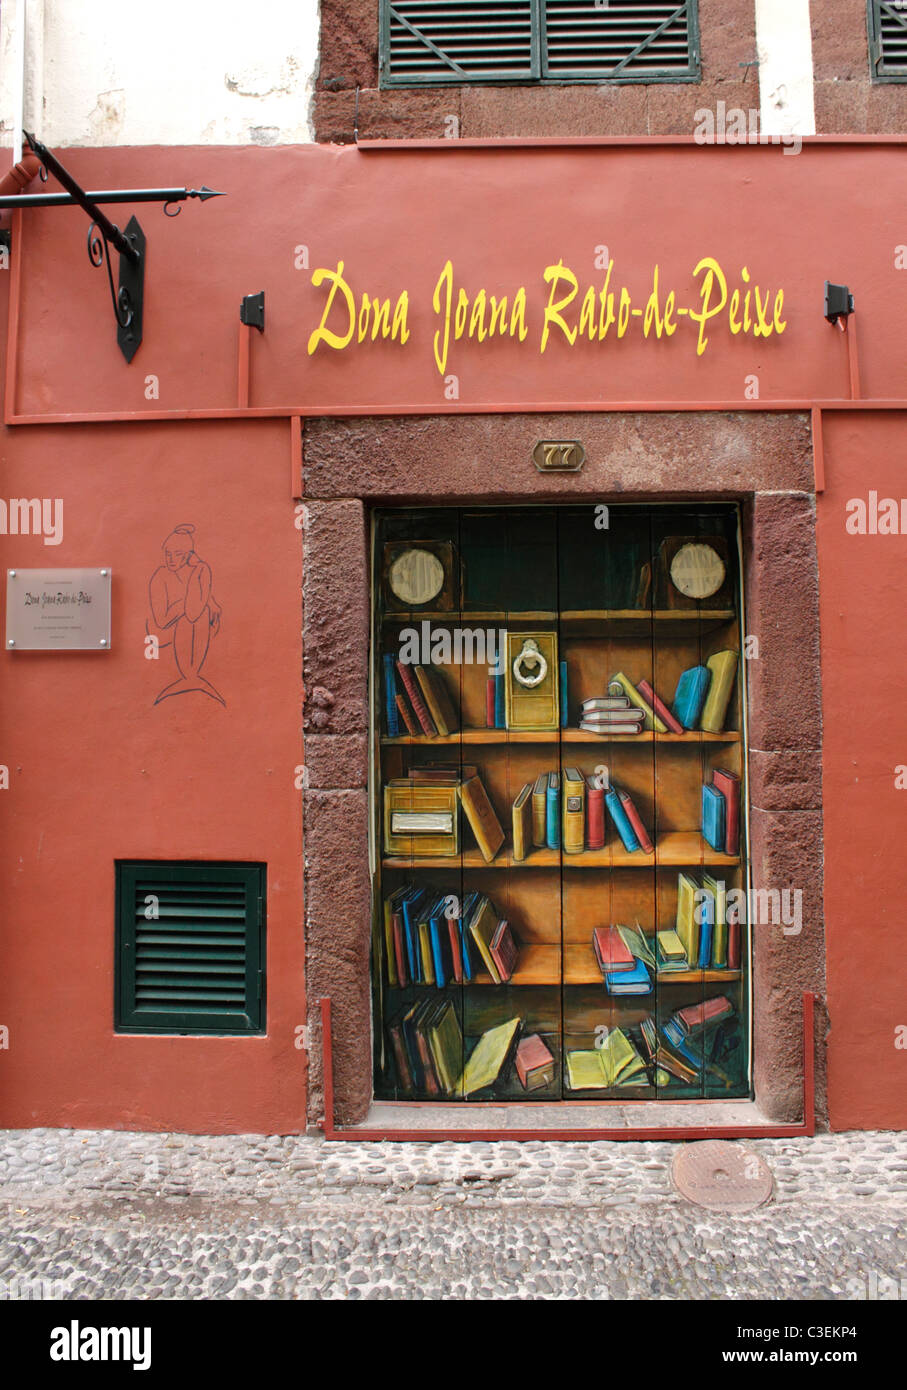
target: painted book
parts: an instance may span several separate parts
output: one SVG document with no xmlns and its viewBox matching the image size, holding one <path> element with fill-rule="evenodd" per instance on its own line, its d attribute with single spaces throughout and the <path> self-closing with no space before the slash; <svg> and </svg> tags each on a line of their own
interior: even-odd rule
<svg viewBox="0 0 907 1390">
<path fill-rule="evenodd" d="M 467 1096 L 494 1084 L 510 1058 L 521 1024 L 521 1018 L 515 1017 L 485 1032 L 479 1040 L 466 1063 L 456 1089 L 460 1094 Z"/>
<path fill-rule="evenodd" d="M 635 959 L 642 961 L 653 970 L 656 965 L 656 959 L 649 938 L 637 922 L 634 926 L 618 925 L 617 930 L 629 951 Z"/>
<path fill-rule="evenodd" d="M 586 1051 L 580 1050 L 566 1053 L 568 1086 L 574 1090 L 605 1089 L 624 1084 L 646 1084 L 645 1067 L 643 1060 L 634 1046 L 620 1028 L 614 1028 L 608 1034 L 601 1047 Z"/>
<path fill-rule="evenodd" d="M 543 772 L 538 775 L 535 782 L 532 795 L 532 843 L 535 848 L 545 848 L 547 841 L 547 798 L 548 772 Z"/>
<path fill-rule="evenodd" d="M 605 799 L 607 808 L 624 847 L 628 852 L 632 852 L 640 848 L 639 844 L 620 798 L 616 789 L 612 787 L 606 794 Z"/>
<path fill-rule="evenodd" d="M 725 768 L 715 768 L 712 777 L 713 785 L 724 795 L 726 804 L 725 849 L 726 854 L 737 856 L 740 848 L 740 777 L 735 773 Z"/>
<path fill-rule="evenodd" d="M 633 955 L 616 926 L 594 928 L 592 935 L 593 948 L 599 967 L 604 975 L 609 972 L 633 971 L 636 963 Z"/>
<path fill-rule="evenodd" d="M 625 814 L 641 849 L 646 853 L 654 853 L 654 847 L 637 809 L 629 793 L 620 788 L 618 795 Z"/>
<path fill-rule="evenodd" d="M 523 786 L 513 803 L 512 812 L 513 856 L 514 861 L 522 861 L 527 857 L 533 841 L 533 808 L 532 799 L 533 787 L 531 782 Z"/>
<path fill-rule="evenodd" d="M 711 948 L 711 959 L 703 968 L 721 969 L 727 967 L 728 941 L 727 916 L 727 891 L 725 881 L 708 874 L 703 874 L 703 887 L 708 890 L 714 899 L 713 928 Z"/>
<path fill-rule="evenodd" d="M 392 653 L 385 653 L 383 657 L 386 730 L 389 737 L 399 737 L 401 732 L 401 720 L 396 701 L 397 693 L 395 670 L 395 659 Z"/>
<path fill-rule="evenodd" d="M 679 678 L 672 707 L 672 711 L 677 721 L 686 729 L 694 729 L 699 721 L 711 678 L 711 674 L 706 666 L 697 666 L 685 670 Z"/>
<path fill-rule="evenodd" d="M 530 1091 L 540 1089 L 553 1083 L 555 1067 L 553 1055 L 539 1034 L 533 1034 L 520 1041 L 516 1054 L 516 1068 L 519 1079 L 524 1089 Z"/>
<path fill-rule="evenodd" d="M 585 800 L 586 785 L 584 775 L 577 768 L 565 768 L 563 772 L 563 800 L 562 811 L 563 845 L 564 852 L 568 854 L 577 854 L 583 852 L 585 839 Z"/>
<path fill-rule="evenodd" d="M 605 975 L 605 982 L 608 993 L 617 996 L 625 995 L 630 996 L 650 994 L 653 987 L 651 978 L 648 971 L 642 961 L 634 960 L 632 969 L 628 971 L 611 971 Z"/>
<path fill-rule="evenodd" d="M 423 733 L 430 738 L 436 736 L 437 731 L 423 696 L 412 665 L 396 660 L 396 669 L 405 690 L 414 713 Z"/>
<path fill-rule="evenodd" d="M 679 734 L 683 733 L 683 726 L 657 694 L 651 684 L 647 681 L 639 681 L 637 687 L 640 693 L 651 706 L 655 714 L 660 717 L 668 732 Z"/>
<path fill-rule="evenodd" d="M 719 853 L 724 853 L 726 838 L 726 803 L 723 794 L 713 784 L 704 784 L 702 790 L 702 835 L 711 848 Z"/>
<path fill-rule="evenodd" d="M 546 846 L 551 849 L 559 849 L 561 842 L 560 809 L 560 775 L 555 772 L 549 772 L 547 780 L 546 803 Z"/>
<path fill-rule="evenodd" d="M 504 842 L 505 835 L 480 778 L 477 774 L 460 785 L 459 791 L 460 797 L 469 825 L 474 834 L 482 855 L 486 862 L 492 861 Z"/>
<path fill-rule="evenodd" d="M 698 962 L 699 946 L 699 928 L 697 906 L 698 883 L 689 874 L 682 872 L 678 876 L 678 896 L 675 929 L 682 944 L 686 958 L 691 964 L 691 968 L 695 968 L 694 962 Z"/>
<path fill-rule="evenodd" d="M 505 919 L 498 923 L 497 928 L 491 941 L 489 949 L 502 983 L 508 983 L 512 977 L 517 963 L 519 950 L 509 924 Z"/>
<path fill-rule="evenodd" d="M 495 910 L 489 899 L 483 895 L 477 910 L 469 922 L 470 935 L 476 946 L 480 957 L 494 984 L 502 984 L 496 963 L 491 953 L 491 944 L 498 925 L 498 918 Z"/>
<path fill-rule="evenodd" d="M 629 698 L 632 705 L 642 709 L 645 717 L 644 726 L 647 730 L 653 730 L 659 733 L 667 733 L 667 727 L 644 698 L 637 687 L 632 684 L 623 672 L 617 672 L 612 678 L 612 683 L 616 682 Z"/>
<path fill-rule="evenodd" d="M 738 666 L 738 652 L 726 649 L 709 657 L 706 664 L 711 674 L 711 680 L 701 716 L 700 725 L 704 732 L 719 733 L 723 730 Z"/>
<path fill-rule="evenodd" d="M 595 850 L 604 848 L 605 843 L 605 794 L 604 787 L 597 785 L 597 778 L 589 777 L 587 781 L 586 845 L 588 849 Z"/>
<path fill-rule="evenodd" d="M 442 673 L 433 666 L 414 666 L 415 675 L 428 710 L 439 735 L 447 736 L 457 731 L 459 724 L 458 718 Z"/>
</svg>

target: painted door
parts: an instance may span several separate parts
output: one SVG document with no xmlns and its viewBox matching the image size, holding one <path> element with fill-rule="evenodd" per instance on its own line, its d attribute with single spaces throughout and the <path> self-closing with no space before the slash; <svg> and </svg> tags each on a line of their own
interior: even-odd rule
<svg viewBox="0 0 907 1390">
<path fill-rule="evenodd" d="M 737 512 L 731 508 L 603 505 L 386 511 L 375 516 L 372 805 L 374 1062 L 377 1098 L 433 1100 L 574 1100 L 733 1097 L 749 1095 L 749 958 L 746 921 L 745 750 Z"/>
</svg>

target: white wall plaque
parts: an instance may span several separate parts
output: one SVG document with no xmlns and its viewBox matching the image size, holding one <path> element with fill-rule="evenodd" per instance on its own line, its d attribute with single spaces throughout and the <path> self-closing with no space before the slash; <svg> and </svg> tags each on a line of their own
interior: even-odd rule
<svg viewBox="0 0 907 1390">
<path fill-rule="evenodd" d="M 11 569 L 7 571 L 6 651 L 44 651 L 55 650 L 108 651 L 111 643 L 111 568 L 35 569 Z"/>
</svg>

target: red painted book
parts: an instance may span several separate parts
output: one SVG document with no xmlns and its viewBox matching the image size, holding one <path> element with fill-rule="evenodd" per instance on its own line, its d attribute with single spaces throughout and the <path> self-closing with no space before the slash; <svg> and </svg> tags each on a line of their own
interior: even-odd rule
<svg viewBox="0 0 907 1390">
<path fill-rule="evenodd" d="M 655 848 L 643 824 L 639 813 L 628 792 L 619 789 L 618 795 L 628 820 L 637 838 L 641 849 L 646 853 L 652 853 Z"/>
<path fill-rule="evenodd" d="M 392 923 L 394 952 L 397 969 L 397 976 L 400 987 L 405 987 L 408 983 L 408 976 L 402 913 L 394 912 L 392 916 Z"/>
<path fill-rule="evenodd" d="M 417 736 L 420 731 L 404 694 L 398 693 L 395 698 L 398 710 L 408 733 L 412 736 Z"/>
<path fill-rule="evenodd" d="M 395 665 L 416 716 L 425 734 L 430 737 L 435 737 L 437 731 L 421 692 L 412 667 L 398 660 Z"/>
<path fill-rule="evenodd" d="M 451 949 L 452 968 L 455 982 L 459 984 L 463 984 L 463 978 L 461 948 L 459 932 L 459 918 L 448 918 L 448 926 Z"/>
<path fill-rule="evenodd" d="M 726 769 L 716 768 L 713 773 L 713 785 L 724 795 L 726 803 L 725 838 L 725 852 L 730 855 L 739 854 L 740 836 L 740 780 L 738 775 Z"/>
<path fill-rule="evenodd" d="M 651 684 L 647 681 L 639 681 L 636 686 L 639 692 L 652 707 L 655 713 L 665 724 L 669 732 L 679 734 L 685 733 L 684 728 L 655 692 Z"/>
<path fill-rule="evenodd" d="M 496 692 L 495 681 L 493 677 L 488 677 L 486 683 L 486 727 L 492 729 L 496 727 L 495 709 L 496 701 Z"/>
<path fill-rule="evenodd" d="M 727 964 L 728 969 L 736 970 L 740 968 L 741 950 L 741 925 L 738 914 L 734 913 L 733 920 L 728 921 L 728 941 Z"/>
<path fill-rule="evenodd" d="M 632 970 L 637 962 L 615 926 L 593 928 L 593 946 L 597 961 L 603 974 L 613 972 Z"/>
<path fill-rule="evenodd" d="M 595 785 L 595 778 L 587 778 L 586 830 L 586 847 L 593 850 L 603 848 L 605 843 L 605 795 L 604 788 Z"/>
</svg>

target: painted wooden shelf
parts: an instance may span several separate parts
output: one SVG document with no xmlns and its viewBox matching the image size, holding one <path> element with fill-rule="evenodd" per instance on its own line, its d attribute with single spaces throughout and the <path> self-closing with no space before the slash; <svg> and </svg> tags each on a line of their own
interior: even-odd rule
<svg viewBox="0 0 907 1390">
<path fill-rule="evenodd" d="M 601 735 L 574 728 L 545 731 L 510 731 L 501 729 L 469 728 L 460 732 L 444 736 L 381 736 L 382 746 L 439 746 L 513 744 L 555 744 L 559 742 L 574 744 L 599 745 L 611 742 L 626 744 L 673 744 L 690 747 L 706 744 L 726 744 L 739 742 L 741 737 L 738 731 L 711 733 L 692 731 L 680 735 L 672 733 L 662 734 L 646 731 L 637 734 Z"/>
<path fill-rule="evenodd" d="M 424 620 L 443 625 L 469 626 L 478 623 L 542 622 L 566 624 L 591 622 L 638 623 L 669 623 L 724 622 L 733 620 L 736 615 L 732 609 L 652 610 L 643 609 L 591 610 L 565 610 L 559 613 L 553 610 L 503 611 L 505 610 L 385 612 L 382 616 L 384 621 L 390 624 L 411 625 Z"/>
<path fill-rule="evenodd" d="M 740 864 L 740 858 L 712 851 L 697 831 L 666 832 L 657 839 L 654 855 L 639 851 L 627 852 L 619 842 L 610 844 L 600 850 L 585 850 L 579 854 L 566 854 L 559 850 L 533 849 L 524 860 L 514 860 L 511 847 L 505 844 L 492 861 L 487 862 L 478 848 L 465 848 L 458 856 L 406 857 L 387 857 L 382 860 L 384 867 L 409 870 L 445 868 L 449 870 L 460 869 L 558 869 L 562 867 L 569 870 L 674 867 L 730 867 Z"/>
<path fill-rule="evenodd" d="M 529 943 L 520 947 L 516 969 L 507 987 L 556 986 L 581 986 L 598 985 L 606 995 L 605 985 L 591 946 L 583 943 L 567 943 L 563 949 L 563 975 L 561 945 Z M 735 982 L 741 979 L 741 970 L 712 969 L 704 971 L 673 972 L 657 975 L 657 986 L 672 985 L 694 985 Z M 479 971 L 467 988 L 479 986 L 505 988 L 494 984 L 488 972 Z M 628 1000 L 638 1005 L 640 1000 L 651 999 L 651 995 L 606 996 L 617 1001 Z"/>
</svg>

